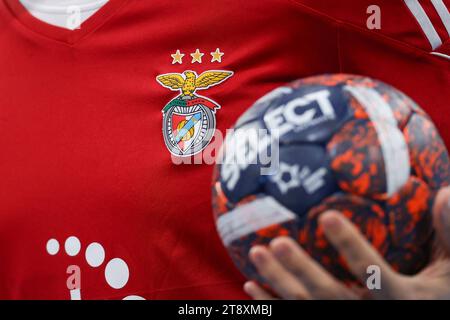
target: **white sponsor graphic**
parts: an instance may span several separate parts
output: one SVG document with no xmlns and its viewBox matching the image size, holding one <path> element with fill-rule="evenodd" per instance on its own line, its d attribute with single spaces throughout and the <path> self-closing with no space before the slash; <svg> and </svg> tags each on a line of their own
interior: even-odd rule
<svg viewBox="0 0 450 320">
<path fill-rule="evenodd" d="M 410 173 L 410 167 L 409 152 L 407 144 L 402 133 L 398 128 L 396 119 L 390 107 L 380 94 L 375 90 L 371 88 L 346 86 L 345 89 L 357 99 L 364 108 L 375 128 L 381 148 L 384 161 L 387 193 L 390 196 L 399 190 L 408 180 Z"/>
<path fill-rule="evenodd" d="M 249 165 L 258 163 L 257 158 L 262 166 L 261 175 L 276 175 L 275 180 L 279 171 L 279 138 L 293 131 L 297 132 L 336 118 L 336 114 L 329 98 L 330 94 L 329 90 L 320 90 L 292 100 L 269 111 L 265 114 L 264 119 L 268 132 L 257 122 L 252 122 L 241 127 L 233 132 L 228 133 L 219 157 L 223 162 L 221 169 L 221 176 L 229 190 L 233 190 L 241 177 L 241 171 L 247 169 Z M 305 180 L 303 185 L 308 193 L 312 193 L 322 186 L 321 178 L 326 174 L 326 169 L 313 173 L 307 172 L 311 177 Z M 290 92 L 290 88 L 281 87 L 260 99 L 257 103 L 265 103 Z M 279 184 L 282 192 L 286 187 L 280 179 Z M 270 148 L 270 157 L 267 152 Z M 271 167 L 263 167 L 269 164 Z M 307 173 L 303 170 L 302 174 Z"/>
<path fill-rule="evenodd" d="M 270 131 L 277 130 L 280 137 L 292 131 L 300 131 L 319 124 L 325 121 L 335 119 L 336 117 L 333 107 L 329 99 L 330 93 L 328 90 L 321 90 L 292 100 L 287 103 L 267 112 L 264 118 L 265 124 Z M 318 109 L 315 104 L 315 103 L 317 103 Z"/>
<path fill-rule="evenodd" d="M 296 215 L 291 211 L 280 204 L 276 200 L 269 196 L 265 196 L 238 207 L 231 211 L 219 217 L 217 221 L 217 229 L 225 246 L 229 245 L 234 241 L 242 237 L 269 226 L 286 222 L 296 219 Z"/>
<path fill-rule="evenodd" d="M 281 162 L 278 172 L 274 175 L 269 178 L 275 183 L 282 194 L 286 194 L 290 189 L 302 186 L 308 194 L 312 194 L 325 185 L 324 177 L 327 173 L 327 169 L 322 167 L 312 172 L 310 168 L 306 166 L 301 168 L 298 164 L 292 166 L 286 163 Z"/>
<path fill-rule="evenodd" d="M 299 170 L 300 165 L 294 165 L 290 166 L 286 163 L 282 162 L 281 161 L 280 166 L 278 173 L 271 177 L 271 181 L 275 182 L 281 193 L 286 194 L 290 189 L 298 187 L 301 185 Z M 287 175 L 290 177 L 287 179 L 283 179 Z"/>
<path fill-rule="evenodd" d="M 247 169 L 250 165 L 257 164 L 261 166 L 260 175 L 270 175 L 278 170 L 279 162 L 279 148 L 278 131 L 275 130 L 270 133 L 265 129 L 261 128 L 259 123 L 253 122 L 235 130 L 227 130 L 225 142 L 219 154 L 217 163 L 222 163 L 221 171 L 221 175 L 229 190 L 233 190 L 241 177 L 241 172 Z"/>
<path fill-rule="evenodd" d="M 130 271 L 126 262 L 122 258 L 115 257 L 107 262 L 104 271 L 104 276 L 107 284 L 114 289 L 121 289 L 125 287 L 128 282 L 130 275 Z M 69 265 L 66 271 L 69 275 L 66 284 L 69 291 L 70 300 L 81 300 L 81 268 L 77 265 Z M 99 242 L 91 242 L 86 248 L 84 254 L 86 262 L 90 267 L 95 268 L 102 266 L 105 260 L 106 254 L 104 247 Z M 64 243 L 64 250 L 67 255 L 74 258 L 80 254 L 82 247 L 81 241 L 75 236 L 69 236 Z M 49 255 L 54 256 L 58 254 L 60 250 L 60 242 L 56 239 L 52 238 L 47 241 L 46 246 L 46 250 Z M 131 295 L 124 298 L 124 300 L 146 300 L 141 296 Z"/>
</svg>

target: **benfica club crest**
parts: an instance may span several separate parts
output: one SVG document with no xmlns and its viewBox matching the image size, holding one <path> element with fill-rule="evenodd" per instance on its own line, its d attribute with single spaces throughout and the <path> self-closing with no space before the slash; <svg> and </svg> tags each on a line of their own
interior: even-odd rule
<svg viewBox="0 0 450 320">
<path fill-rule="evenodd" d="M 168 149 L 173 155 L 180 156 L 191 156 L 201 151 L 208 145 L 212 138 L 216 127 L 215 111 L 221 107 L 215 101 L 199 95 L 195 95 L 195 91 L 207 89 L 213 86 L 220 84 L 234 73 L 230 71 L 223 71 L 214 70 L 204 72 L 199 77 L 195 71 L 186 71 L 182 74 L 175 73 L 159 75 L 156 80 L 163 86 L 172 90 L 181 92 L 181 94 L 170 101 L 163 109 L 163 134 L 165 143 Z"/>
</svg>

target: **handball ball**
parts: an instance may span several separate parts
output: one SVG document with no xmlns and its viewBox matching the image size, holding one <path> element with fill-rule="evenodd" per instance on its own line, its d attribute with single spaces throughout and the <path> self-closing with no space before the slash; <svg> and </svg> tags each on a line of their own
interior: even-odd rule
<svg viewBox="0 0 450 320">
<path fill-rule="evenodd" d="M 235 264 L 247 278 L 264 283 L 249 260 L 248 253 L 252 246 L 268 244 L 276 236 L 289 236 L 295 239 L 311 256 L 336 277 L 347 283 L 355 282 L 343 259 L 327 240 L 318 223 L 319 215 L 329 209 L 338 210 L 355 224 L 364 236 L 395 269 L 405 274 L 416 274 L 428 262 L 433 235 L 431 210 L 437 190 L 449 184 L 450 176 L 448 152 L 431 119 L 413 100 L 398 90 L 382 82 L 362 76 L 335 74 L 302 79 L 274 90 L 259 100 L 239 118 L 233 130 L 228 132 L 215 168 L 212 190 L 213 206 L 216 224 L 220 236 Z"/>
</svg>

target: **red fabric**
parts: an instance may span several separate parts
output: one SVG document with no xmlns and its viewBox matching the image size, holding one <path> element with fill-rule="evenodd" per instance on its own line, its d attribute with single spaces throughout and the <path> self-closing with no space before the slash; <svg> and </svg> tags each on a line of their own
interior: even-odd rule
<svg viewBox="0 0 450 320">
<path fill-rule="evenodd" d="M 450 40 L 447 40 L 445 43 L 436 50 L 435 51 L 439 53 L 445 54 L 448 58 L 450 61 Z"/>
<path fill-rule="evenodd" d="M 327 1 L 299 0 L 291 0 L 302 10 L 323 19 L 325 23 L 334 24 L 337 31 L 337 44 L 339 55 L 339 68 L 341 72 L 367 75 L 386 82 L 403 91 L 415 100 L 422 108 L 426 110 L 436 124 L 448 147 L 450 146 L 450 114 L 446 111 L 449 106 L 450 86 L 450 59 L 432 55 L 429 42 L 403 1 L 395 1 L 387 0 L 377 2 L 381 10 L 382 30 L 367 30 L 366 25 L 367 16 L 366 8 L 373 3 L 368 0 L 355 1 L 351 0 L 344 0 L 334 5 Z M 434 25 L 441 35 L 446 34 L 442 20 L 433 16 L 429 16 Z M 434 51 L 449 55 L 449 37 L 447 33 L 443 45 Z M 420 1 L 428 15 L 434 8 L 430 1 Z M 443 1 L 450 8 L 448 0 Z"/>
<path fill-rule="evenodd" d="M 417 100 L 434 117 L 448 143 L 450 115 L 447 111 L 449 76 L 448 61 L 430 55 L 410 38 L 418 39 L 423 35 L 410 18 L 398 22 L 398 33 L 386 34 L 364 30 L 345 19 L 349 11 L 339 11 L 332 1 L 313 1 L 327 4 L 313 10 L 290 0 L 206 1 L 161 1 L 113 0 L 74 32 L 50 26 L 33 18 L 14 0 L 0 0 L 0 177 L 0 298 L 48 299 L 69 299 L 67 266 L 76 265 L 81 269 L 81 299 L 121 299 L 129 295 L 138 295 L 148 299 L 246 298 L 242 290 L 243 279 L 233 266 L 216 233 L 210 206 L 210 186 L 212 167 L 208 165 L 174 165 L 162 135 L 162 108 L 179 93 L 161 86 L 156 80 L 157 75 L 192 70 L 199 74 L 208 70 L 231 70 L 235 74 L 224 82 L 200 93 L 221 105 L 216 114 L 217 128 L 224 132 L 251 103 L 272 88 L 300 77 L 341 71 L 368 74 L 396 85 Z M 112 288 L 105 280 L 105 265 L 114 258 L 121 258 L 129 268 L 129 280 L 121 289 Z M 93 268 L 85 260 L 85 250 L 91 242 L 99 242 L 107 252 L 101 266 Z M 78 237 L 82 248 L 77 256 L 67 256 L 63 243 L 70 236 Z M 48 239 L 56 239 L 60 245 L 59 253 L 52 255 L 46 252 Z M 191 62 L 191 55 L 197 48 L 204 53 L 202 64 Z M 216 48 L 225 53 L 221 63 L 211 62 L 211 54 Z M 182 64 L 172 64 L 171 55 L 178 50 L 185 54 Z M 390 38 L 394 35 L 405 35 L 405 45 L 400 37 Z M 396 29 L 392 20 L 389 28 Z"/>
<path fill-rule="evenodd" d="M 146 298 L 245 298 L 242 288 L 243 279 L 235 269 L 216 233 L 211 211 L 210 189 L 212 165 L 174 165 L 164 143 L 162 132 L 162 108 L 179 93 L 161 86 L 156 80 L 157 75 L 192 70 L 199 74 L 208 70 L 233 70 L 234 75 L 221 84 L 198 93 L 222 105 L 216 115 L 217 127 L 224 132 L 258 98 L 271 89 L 299 77 L 338 70 L 335 37 L 321 38 L 323 34 L 334 35 L 333 29 L 318 19 L 304 15 L 287 1 L 260 0 L 256 1 L 130 1 L 112 0 L 75 33 L 47 25 L 33 18 L 14 0 L 7 1 L 7 6 L 1 0 L 0 8 L 0 127 L 0 298 L 69 298 L 67 266 L 74 264 L 81 269 L 81 298 L 121 298 L 137 294 Z M 125 287 L 115 290 L 106 283 L 104 273 L 106 262 L 115 257 L 123 259 L 129 267 L 130 277 Z M 84 257 L 85 248 L 92 242 L 99 242 L 107 252 L 104 263 L 98 268 L 89 267 Z M 64 251 L 64 240 L 74 235 L 81 241 L 81 252 L 70 258 Z M 62 247 L 54 257 L 46 252 L 46 242 L 54 237 Z M 191 64 L 191 55 L 197 48 L 204 53 L 202 64 Z M 185 54 L 182 64 L 172 65 L 172 56 L 178 49 Z M 210 62 L 217 47 L 223 52 L 222 63 Z"/>
<path fill-rule="evenodd" d="M 300 6 L 332 19 L 367 30 L 367 20 L 369 16 L 367 9 L 369 6 L 376 5 L 380 7 L 381 24 L 381 29 L 377 30 L 369 30 L 373 34 L 383 35 L 411 45 L 424 50 L 431 50 L 430 44 L 415 17 L 409 10 L 403 0 L 383 0 L 379 1 L 365 0 L 347 0 L 333 1 L 301 0 L 291 0 Z M 430 20 L 433 26 L 443 42 L 450 38 L 448 33 L 431 0 L 420 0 L 420 4 Z M 450 0 L 443 0 L 443 3 L 450 9 Z"/>
</svg>

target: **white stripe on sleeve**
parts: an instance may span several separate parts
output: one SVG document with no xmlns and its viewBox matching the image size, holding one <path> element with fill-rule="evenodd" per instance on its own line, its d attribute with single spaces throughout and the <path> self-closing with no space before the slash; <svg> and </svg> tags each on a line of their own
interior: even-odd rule
<svg viewBox="0 0 450 320">
<path fill-rule="evenodd" d="M 427 38 L 428 39 L 433 50 L 442 45 L 442 41 L 439 35 L 435 29 L 431 21 L 427 15 L 423 8 L 420 4 L 418 0 L 403 0 L 417 21 L 420 25 Z"/>
<path fill-rule="evenodd" d="M 431 1 L 440 17 L 450 37 L 450 13 L 448 9 L 444 3 L 443 0 L 431 0 Z"/>
</svg>

